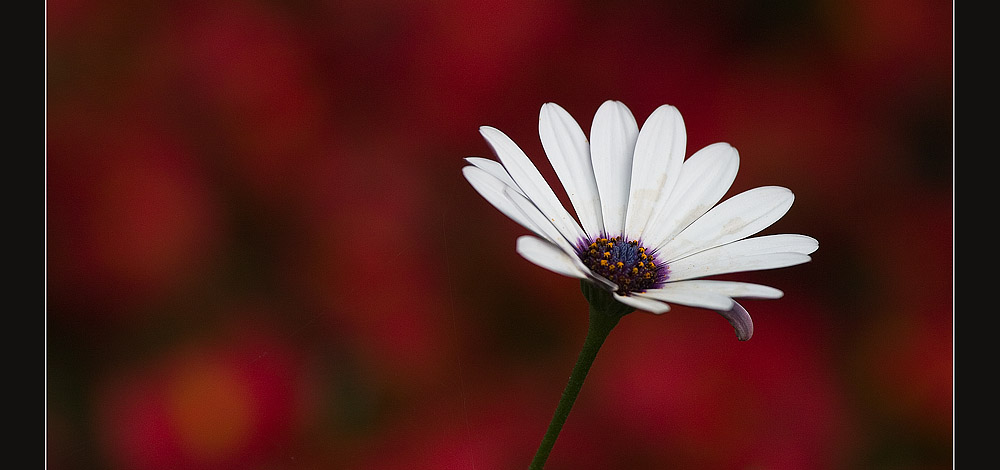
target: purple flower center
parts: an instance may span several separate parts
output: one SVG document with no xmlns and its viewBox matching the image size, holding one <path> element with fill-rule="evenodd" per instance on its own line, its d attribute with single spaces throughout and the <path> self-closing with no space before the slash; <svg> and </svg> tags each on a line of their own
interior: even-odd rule
<svg viewBox="0 0 1000 470">
<path fill-rule="evenodd" d="M 609 238 L 603 236 L 592 240 L 581 241 L 578 245 L 577 253 L 582 262 L 595 273 L 619 285 L 618 293 L 624 295 L 634 292 L 644 292 L 645 290 L 662 286 L 667 277 L 668 267 L 657 260 L 655 254 L 649 251 L 636 240 L 629 240 L 620 236 Z"/>
</svg>

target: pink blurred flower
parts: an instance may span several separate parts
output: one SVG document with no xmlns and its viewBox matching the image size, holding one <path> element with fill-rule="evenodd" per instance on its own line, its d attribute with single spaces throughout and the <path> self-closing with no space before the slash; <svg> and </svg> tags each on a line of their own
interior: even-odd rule
<svg viewBox="0 0 1000 470">
<path fill-rule="evenodd" d="M 286 207 L 298 195 L 297 184 L 321 158 L 330 158 L 325 153 L 334 130 L 330 125 L 329 98 L 338 93 L 336 77 L 325 77 L 316 67 L 308 39 L 296 25 L 278 9 L 256 3 L 227 1 L 223 2 L 177 4 L 171 10 L 164 23 L 170 25 L 156 45 L 156 52 L 173 66 L 169 71 L 173 83 L 168 89 L 175 93 L 175 107 L 192 128 L 192 135 L 200 139 L 204 156 L 219 163 L 224 181 L 250 191 L 255 203 L 270 207 Z"/>
<path fill-rule="evenodd" d="M 303 422 L 301 375 L 293 349 L 268 335 L 252 331 L 244 331 L 206 341 L 196 341 L 172 351 L 168 356 L 139 364 L 134 368 L 108 377 L 98 389 L 94 409 L 103 450 L 115 469 L 236 469 L 256 466 L 273 459 Z"/>
<path fill-rule="evenodd" d="M 48 254 L 50 283 L 57 314 L 87 312 L 103 316 L 125 312 L 172 294 L 196 281 L 200 272 L 210 263 L 222 236 L 218 203 L 205 175 L 188 146 L 173 130 L 141 107 L 127 108 L 134 112 L 110 113 L 92 112 L 84 106 L 74 115 L 56 112 L 50 120 L 48 175 Z"/>
<path fill-rule="evenodd" d="M 817 470 L 840 468 L 854 452 L 848 430 L 854 424 L 842 397 L 832 345 L 824 339 L 823 311 L 810 303 L 787 298 L 781 302 L 762 305 L 761 331 L 751 342 L 733 343 L 716 329 L 718 320 L 690 315 L 692 311 L 683 307 L 674 312 L 672 326 L 643 325 L 649 318 L 631 318 L 618 328 L 630 341 L 611 342 L 603 352 L 602 362 L 591 372 L 592 394 L 581 397 L 581 410 L 594 416 L 592 423 L 576 423 L 569 432 L 600 429 L 623 459 L 636 459 L 650 468 L 672 467 L 710 469 L 752 468 Z M 572 450 L 553 453 L 555 459 Z"/>
</svg>

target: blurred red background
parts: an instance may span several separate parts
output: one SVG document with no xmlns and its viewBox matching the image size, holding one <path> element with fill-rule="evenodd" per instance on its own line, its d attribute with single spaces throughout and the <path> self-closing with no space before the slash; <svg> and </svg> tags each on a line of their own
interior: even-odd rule
<svg viewBox="0 0 1000 470">
<path fill-rule="evenodd" d="M 783 289 L 783 300 L 745 302 L 757 325 L 752 341 L 738 342 L 726 320 L 708 311 L 678 307 L 662 317 L 638 312 L 625 318 L 606 343 L 549 460 L 549 469 L 735 469 L 950 468 L 952 460 L 952 3 L 932 0 L 669 2 L 627 1 L 186 1 L 61 0 L 47 2 L 47 460 L 51 469 L 526 469 L 551 416 L 586 331 L 586 306 L 576 281 L 536 268 L 513 252 L 521 229 L 482 200 L 459 174 L 465 155 L 492 156 L 477 127 L 492 124 L 513 137 L 555 184 L 537 136 L 537 113 L 543 101 L 559 102 L 588 129 L 593 113 L 606 98 L 625 101 L 640 122 L 660 103 L 678 106 L 689 131 L 688 153 L 722 140 L 741 150 L 741 168 L 731 193 L 763 185 L 785 185 L 797 194 L 795 205 L 769 232 L 805 233 L 821 241 L 809 265 L 738 276 Z"/>
</svg>

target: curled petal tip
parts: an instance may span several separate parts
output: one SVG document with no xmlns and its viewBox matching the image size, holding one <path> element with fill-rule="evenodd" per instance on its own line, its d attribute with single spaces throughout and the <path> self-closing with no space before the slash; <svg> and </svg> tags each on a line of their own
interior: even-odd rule
<svg viewBox="0 0 1000 470">
<path fill-rule="evenodd" d="M 753 322 L 748 312 L 739 303 L 734 301 L 730 309 L 717 312 L 721 315 L 734 327 L 738 340 L 743 341 L 749 340 L 753 334 Z"/>
</svg>

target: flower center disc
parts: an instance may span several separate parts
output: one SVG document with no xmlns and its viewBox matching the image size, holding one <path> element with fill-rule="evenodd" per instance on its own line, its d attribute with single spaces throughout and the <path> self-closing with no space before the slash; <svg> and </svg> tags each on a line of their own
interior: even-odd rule
<svg viewBox="0 0 1000 470">
<path fill-rule="evenodd" d="M 611 238 L 600 237 L 587 244 L 582 242 L 578 254 L 583 263 L 595 273 L 604 277 L 618 285 L 620 294 L 625 295 L 631 292 L 642 292 L 648 289 L 658 287 L 665 279 L 668 267 L 659 264 L 654 255 L 650 253 L 635 240 L 629 240 L 618 236 Z"/>
</svg>

